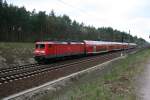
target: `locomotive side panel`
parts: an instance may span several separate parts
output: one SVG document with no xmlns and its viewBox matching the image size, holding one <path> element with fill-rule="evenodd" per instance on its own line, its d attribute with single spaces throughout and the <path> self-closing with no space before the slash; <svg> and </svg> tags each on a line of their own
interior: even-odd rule
<svg viewBox="0 0 150 100">
<path fill-rule="evenodd" d="M 73 55 L 83 54 L 84 52 L 84 44 L 83 43 L 81 44 L 73 44 L 69 43 L 67 44 L 55 44 L 54 47 L 54 52 L 56 53 L 54 53 L 56 57 L 70 56 Z"/>
</svg>

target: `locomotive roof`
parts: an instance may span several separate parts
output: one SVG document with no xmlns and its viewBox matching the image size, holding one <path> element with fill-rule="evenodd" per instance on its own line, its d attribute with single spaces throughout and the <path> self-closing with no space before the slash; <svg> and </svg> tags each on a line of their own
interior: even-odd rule
<svg viewBox="0 0 150 100">
<path fill-rule="evenodd" d="M 39 42 L 36 42 L 36 44 L 69 44 L 67 43 L 72 44 L 83 44 L 83 42 L 67 42 L 55 41 L 43 41 Z"/>
</svg>

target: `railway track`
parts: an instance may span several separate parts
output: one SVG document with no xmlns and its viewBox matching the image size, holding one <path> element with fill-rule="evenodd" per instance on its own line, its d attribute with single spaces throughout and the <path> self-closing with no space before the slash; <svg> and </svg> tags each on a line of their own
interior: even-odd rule
<svg viewBox="0 0 150 100">
<path fill-rule="evenodd" d="M 0 71 L 0 76 L 2 74 L 11 72 L 15 70 L 21 70 L 22 68 L 22 70 L 26 68 L 34 67 L 40 65 L 37 63 L 33 63 L 35 64 L 29 64 L 25 65 L 17 66 L 6 68 L 1 68 Z"/>
<path fill-rule="evenodd" d="M 0 98 L 3 97 L 5 97 L 12 94 L 17 93 L 24 90 L 37 86 L 38 86 L 49 81 L 51 81 L 68 75 L 79 71 L 84 70 L 91 67 L 104 62 L 120 56 L 122 51 L 117 51 L 119 52 L 113 52 L 100 55 L 92 56 L 85 57 L 77 59 L 62 61 L 61 61 L 57 63 L 47 64 L 43 65 L 37 64 L 32 64 L 29 66 L 26 65 L 15 68 L 10 69 L 6 68 L 7 69 L 2 69 L 0 73 L 0 91 L 4 91 L 0 93 Z M 135 50 L 130 50 L 130 52 L 133 51 Z M 125 51 L 122 52 L 126 53 L 125 52 Z"/>
<path fill-rule="evenodd" d="M 32 64 L 28 66 L 27 65 L 19 67 L 17 67 L 10 69 L 1 70 L 0 75 L 0 84 L 11 82 L 14 80 L 22 79 L 27 78 L 32 76 L 37 75 L 41 73 L 44 73 L 52 70 L 56 70 L 64 67 L 69 67 L 81 64 L 88 63 L 95 61 L 99 59 L 106 59 L 110 56 L 114 57 L 115 56 L 119 54 L 115 52 L 116 53 L 112 53 L 108 55 L 105 55 L 90 57 L 79 60 L 75 62 L 68 63 L 62 64 L 61 63 L 59 64 L 42 65 L 38 64 Z"/>
<path fill-rule="evenodd" d="M 3 76 L 5 75 L 3 74 L 14 73 L 12 72 L 17 72 L 29 69 L 34 69 L 39 68 L 43 65 L 42 64 L 36 63 L 32 64 L 30 64 L 18 66 L 11 67 L 5 68 L 0 68 L 0 77 Z M 64 62 L 67 63 L 71 61 L 72 60 L 66 60 L 68 61 L 63 61 L 62 65 Z M 85 58 L 80 58 L 81 60 L 84 59 L 91 58 L 89 57 L 83 57 Z M 53 64 L 49 64 L 49 66 L 48 67 L 54 65 L 54 62 Z M 73 63 L 75 60 L 77 59 L 73 59 Z M 58 64 L 55 64 L 55 66 L 58 65 Z M 60 65 L 62 63 L 59 62 Z M 46 65 L 44 66 L 47 67 Z M 58 63 L 57 61 L 56 63 Z"/>
</svg>

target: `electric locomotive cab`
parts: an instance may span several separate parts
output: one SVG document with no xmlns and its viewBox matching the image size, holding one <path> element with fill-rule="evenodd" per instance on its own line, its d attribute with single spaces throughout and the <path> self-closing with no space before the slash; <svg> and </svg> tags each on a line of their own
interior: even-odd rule
<svg viewBox="0 0 150 100">
<path fill-rule="evenodd" d="M 36 47 L 34 54 L 37 56 L 45 55 L 45 44 L 36 44 L 35 49 Z"/>
<path fill-rule="evenodd" d="M 39 61 L 44 59 L 46 54 L 46 44 L 42 43 L 38 43 L 38 41 L 35 45 L 34 56 L 35 60 Z"/>
</svg>

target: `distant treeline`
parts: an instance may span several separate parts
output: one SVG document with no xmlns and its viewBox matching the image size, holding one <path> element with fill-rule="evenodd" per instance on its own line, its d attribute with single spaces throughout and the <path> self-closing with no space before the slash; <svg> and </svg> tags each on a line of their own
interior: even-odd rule
<svg viewBox="0 0 150 100">
<path fill-rule="evenodd" d="M 87 26 L 82 23 L 79 23 L 74 20 L 71 20 L 68 15 L 56 16 L 53 10 L 48 14 L 45 13 L 45 11 L 39 11 L 38 14 L 35 10 L 31 11 L 33 12 L 27 11 L 25 7 L 20 7 L 20 8 L 11 4 L 8 4 L 6 1 L 0 0 L 0 41 L 2 41 L 7 42 L 5 41 L 14 42 L 32 42 L 40 40 L 74 40 L 78 41 L 85 40 L 102 40 L 106 41 L 127 42 L 134 42 L 139 44 L 143 44 L 147 42 L 144 39 L 131 36 L 125 32 L 121 32 L 117 30 L 115 30 L 110 27 L 106 27 L 96 28 L 92 26 Z"/>
</svg>

